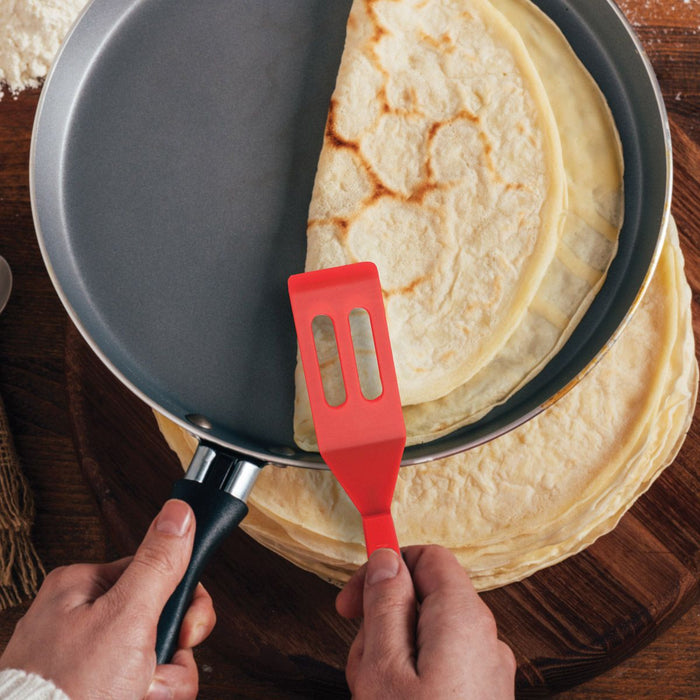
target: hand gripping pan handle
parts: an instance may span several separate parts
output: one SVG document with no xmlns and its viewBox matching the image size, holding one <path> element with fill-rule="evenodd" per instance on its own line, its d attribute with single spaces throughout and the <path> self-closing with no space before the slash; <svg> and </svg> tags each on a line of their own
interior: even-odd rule
<svg viewBox="0 0 700 700">
<path fill-rule="evenodd" d="M 381 546 L 399 550 L 390 508 L 406 438 L 405 428 L 379 276 L 376 266 L 370 261 L 293 275 L 289 280 L 289 292 L 314 425 L 321 455 L 361 514 L 368 555 Z M 327 317 L 332 323 L 345 399 L 337 404 L 330 402 L 325 390 L 313 325 L 317 317 Z M 352 314 L 358 310 L 368 314 L 380 389 L 378 397 L 366 396 L 358 366 L 358 350 L 353 337 Z"/>
<path fill-rule="evenodd" d="M 157 664 L 168 663 L 175 652 L 182 622 L 191 602 L 194 592 L 203 570 L 211 556 L 223 541 L 240 523 L 249 511 L 245 501 L 260 471 L 260 465 L 241 458 L 224 458 L 223 470 L 213 468 L 215 459 L 219 456 L 213 448 L 200 443 L 184 478 L 174 484 L 171 497 L 185 501 L 192 507 L 195 517 L 196 528 L 192 554 L 186 572 L 164 608 L 158 623 L 156 645 Z"/>
</svg>

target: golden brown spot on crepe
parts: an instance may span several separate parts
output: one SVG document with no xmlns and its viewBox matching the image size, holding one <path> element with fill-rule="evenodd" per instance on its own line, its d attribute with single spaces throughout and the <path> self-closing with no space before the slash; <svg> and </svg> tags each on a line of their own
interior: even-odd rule
<svg viewBox="0 0 700 700">
<path fill-rule="evenodd" d="M 491 170 L 495 171 L 492 159 L 490 158 L 493 148 L 484 132 L 480 132 L 479 137 L 482 142 L 484 149 L 484 153 L 487 159 L 488 166 Z"/>
<path fill-rule="evenodd" d="M 406 106 L 402 107 L 392 105 L 389 100 L 387 94 L 386 86 L 382 86 L 377 93 L 377 99 L 381 106 L 381 112 L 380 116 L 386 114 L 422 116 L 423 112 L 417 108 L 418 98 L 414 88 L 404 88 L 400 98 Z"/>
<path fill-rule="evenodd" d="M 440 129 L 461 120 L 466 120 L 476 124 L 480 121 L 478 116 L 466 109 L 463 109 L 458 112 L 448 119 L 434 122 L 428 129 L 426 150 L 427 154 L 425 167 L 426 171 L 425 181 L 418 186 L 408 199 L 421 203 L 425 195 L 430 192 L 440 189 L 446 189 L 450 185 L 447 183 L 436 183 L 434 180 L 434 174 L 430 154 L 433 141 Z"/>
<path fill-rule="evenodd" d="M 411 292 L 419 285 L 428 278 L 425 276 L 420 276 L 412 280 L 409 284 L 402 287 L 398 287 L 396 288 L 383 290 L 383 297 L 386 299 L 396 294 L 403 295 Z"/>
<path fill-rule="evenodd" d="M 372 40 L 376 44 L 381 40 L 383 36 L 386 36 L 390 33 L 376 21 L 373 35 Z"/>
<path fill-rule="evenodd" d="M 429 129 L 427 138 L 429 147 L 434 138 L 438 131 L 445 123 L 439 121 L 433 123 Z"/>
<path fill-rule="evenodd" d="M 354 142 L 348 141 L 340 137 L 333 131 L 329 129 L 326 133 L 326 137 L 330 142 L 334 146 L 338 148 L 346 148 L 351 150 L 358 151 L 360 146 Z"/>
<path fill-rule="evenodd" d="M 397 193 L 391 190 L 384 185 L 376 174 L 368 168 L 368 174 L 373 181 L 373 191 L 369 198 L 369 201 L 375 201 L 385 196 L 392 197 L 396 197 Z"/>
<path fill-rule="evenodd" d="M 365 50 L 370 56 L 374 63 L 376 68 L 388 78 L 388 73 L 381 63 L 376 52 L 376 46 L 383 37 L 390 33 L 381 24 L 373 6 L 375 0 L 365 0 L 365 6 L 367 14 L 373 26 L 373 33 Z"/>
<path fill-rule="evenodd" d="M 334 223 L 336 233 L 336 237 L 342 242 L 346 240 L 348 235 L 349 223 L 348 219 L 339 217 L 335 217 L 333 220 L 333 225 Z"/>
<path fill-rule="evenodd" d="M 456 123 L 457 121 L 464 120 L 477 124 L 480 122 L 479 116 L 466 109 L 461 109 L 449 118 L 441 121 L 434 122 L 428 132 L 428 142 L 430 144 L 440 128 Z"/>
<path fill-rule="evenodd" d="M 448 121 L 453 122 L 459 119 L 465 119 L 474 123 L 480 123 L 480 117 L 467 109 L 462 109 L 454 116 Z"/>
<path fill-rule="evenodd" d="M 325 226 L 331 226 L 333 229 L 333 234 L 338 241 L 342 243 L 347 239 L 348 232 L 351 221 L 347 218 L 343 217 L 329 217 L 327 218 L 313 219 L 308 222 L 308 226 L 309 228 L 316 225 Z"/>
<path fill-rule="evenodd" d="M 403 97 L 412 107 L 411 111 L 416 112 L 416 106 L 418 103 L 418 97 L 416 91 L 414 87 L 406 88 L 405 87 Z"/>
<path fill-rule="evenodd" d="M 448 53 L 453 52 L 455 48 L 452 40 L 448 33 L 444 33 L 438 37 L 432 36 L 424 32 L 421 32 L 421 40 L 442 53 Z"/>
<path fill-rule="evenodd" d="M 422 204 L 424 197 L 429 193 L 437 190 L 446 189 L 447 185 L 446 183 L 437 183 L 432 181 L 428 178 L 419 184 L 411 193 L 407 199 L 407 201 Z"/>
<path fill-rule="evenodd" d="M 354 151 L 359 152 L 359 145 L 355 142 L 347 140 L 339 136 L 336 132 L 336 121 L 335 112 L 337 105 L 335 101 L 331 98 L 326 127 L 326 131 L 325 135 L 332 145 L 338 148 L 346 148 Z"/>
<path fill-rule="evenodd" d="M 381 104 L 381 109 L 382 113 L 387 114 L 397 111 L 391 107 L 389 103 L 386 90 L 386 86 L 382 86 L 378 92 L 377 95 L 378 102 L 382 103 Z"/>
<path fill-rule="evenodd" d="M 507 187 L 509 183 L 505 183 L 497 168 L 492 158 L 493 148 L 485 132 L 481 131 L 479 133 L 479 138 L 483 145 L 484 160 L 486 167 L 490 170 L 493 175 L 494 181 L 498 183 L 503 184 Z"/>
<path fill-rule="evenodd" d="M 372 192 L 366 201 L 369 202 L 375 201 L 384 196 L 396 196 L 396 193 L 385 185 L 380 178 L 367 161 L 360 149 L 360 145 L 356 142 L 345 139 L 338 135 L 335 130 L 335 112 L 336 106 L 335 102 L 331 100 L 325 135 L 327 140 L 333 146 L 337 148 L 345 148 L 354 151 L 361 164 L 372 187 Z"/>
</svg>

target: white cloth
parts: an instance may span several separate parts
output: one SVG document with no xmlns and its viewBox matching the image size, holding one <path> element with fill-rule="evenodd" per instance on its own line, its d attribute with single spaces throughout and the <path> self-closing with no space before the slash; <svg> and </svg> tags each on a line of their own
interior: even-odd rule
<svg viewBox="0 0 700 700">
<path fill-rule="evenodd" d="M 16 669 L 0 670 L 0 700 L 71 700 L 66 694 L 51 682 L 35 674 Z"/>
</svg>

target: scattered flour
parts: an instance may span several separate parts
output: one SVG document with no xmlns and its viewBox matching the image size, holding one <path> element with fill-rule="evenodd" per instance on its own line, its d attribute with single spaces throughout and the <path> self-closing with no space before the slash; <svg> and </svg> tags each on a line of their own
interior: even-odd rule
<svg viewBox="0 0 700 700">
<path fill-rule="evenodd" d="M 82 8 L 87 4 L 87 0 L 0 0 L 0 100 L 6 90 L 15 95 L 25 88 L 36 87 L 45 76 L 52 61 L 65 35 Z"/>
</svg>

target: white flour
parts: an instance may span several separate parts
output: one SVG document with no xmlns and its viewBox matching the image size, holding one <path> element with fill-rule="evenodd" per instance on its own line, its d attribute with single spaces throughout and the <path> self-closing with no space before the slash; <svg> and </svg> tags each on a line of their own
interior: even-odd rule
<svg viewBox="0 0 700 700">
<path fill-rule="evenodd" d="M 27 87 L 37 87 L 45 76 L 63 38 L 83 7 L 87 4 L 87 0 L 0 0 L 0 100 L 6 89 L 14 95 Z"/>
</svg>

